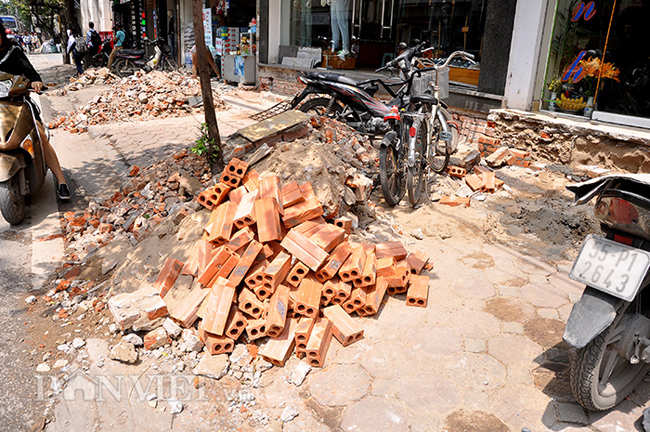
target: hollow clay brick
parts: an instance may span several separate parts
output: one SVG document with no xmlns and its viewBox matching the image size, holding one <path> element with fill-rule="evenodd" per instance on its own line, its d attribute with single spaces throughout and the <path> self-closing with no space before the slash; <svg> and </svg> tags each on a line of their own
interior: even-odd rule
<svg viewBox="0 0 650 432">
<path fill-rule="evenodd" d="M 225 336 L 229 337 L 234 340 L 237 340 L 241 335 L 245 329 L 248 323 L 248 320 L 244 314 L 234 305 L 232 305 L 230 310 L 225 329 Z"/>
<path fill-rule="evenodd" d="M 308 363 L 313 367 L 322 367 L 332 338 L 332 322 L 325 318 L 318 318 L 315 323 L 309 339 L 307 343 L 307 347 L 305 351 Z"/>
<path fill-rule="evenodd" d="M 213 278 L 231 256 L 235 252 L 226 246 L 222 246 L 217 248 L 208 265 L 199 273 L 198 278 L 199 282 L 205 286 L 207 286 Z"/>
<path fill-rule="evenodd" d="M 337 284 L 331 280 L 327 280 L 322 286 L 320 305 L 324 306 L 329 304 L 335 296 L 338 291 L 338 284 Z"/>
<path fill-rule="evenodd" d="M 217 217 L 213 224 L 209 240 L 218 245 L 229 242 L 232 232 L 234 217 L 237 207 L 236 205 L 230 202 L 225 202 L 215 209 L 218 212 Z"/>
<path fill-rule="evenodd" d="M 224 171 L 228 172 L 231 175 L 240 178 L 240 179 L 244 177 L 248 169 L 248 163 L 236 158 L 232 158 Z"/>
<path fill-rule="evenodd" d="M 292 229 L 304 235 L 309 238 L 318 232 L 322 227 L 326 225 L 325 221 L 322 217 L 318 217 L 301 223 Z"/>
<path fill-rule="evenodd" d="M 266 320 L 267 335 L 271 336 L 272 338 L 279 337 L 284 329 L 287 319 L 287 314 L 289 298 L 289 287 L 281 283 L 272 295 L 268 310 L 268 314 Z"/>
<path fill-rule="evenodd" d="M 230 240 L 228 246 L 231 250 L 236 251 L 241 248 L 246 246 L 255 238 L 255 234 L 250 227 L 245 227 L 239 230 L 232 235 Z"/>
<path fill-rule="evenodd" d="M 365 315 L 372 315 L 377 313 L 381 305 L 384 296 L 387 290 L 388 286 L 386 279 L 382 277 L 377 279 L 377 283 L 370 289 L 366 293 L 366 303 L 363 308 Z"/>
<path fill-rule="evenodd" d="M 429 276 L 413 275 L 410 278 L 410 282 L 407 295 L 407 300 L 406 302 L 407 306 L 427 307 L 427 303 L 429 286 Z"/>
<path fill-rule="evenodd" d="M 294 287 L 298 287 L 303 279 L 309 272 L 309 268 L 299 260 L 296 260 L 296 262 L 290 271 L 286 279 L 287 282 Z"/>
<path fill-rule="evenodd" d="M 249 321 L 246 330 L 247 336 L 250 341 L 252 341 L 260 338 L 266 336 L 266 320 L 262 318 L 262 319 L 253 320 Z"/>
<path fill-rule="evenodd" d="M 358 245 L 353 250 L 349 257 L 344 263 L 339 270 L 339 277 L 345 282 L 351 282 L 355 279 L 361 276 L 366 259 L 366 252 L 362 245 Z"/>
<path fill-rule="evenodd" d="M 337 304 L 341 305 L 345 303 L 348 299 L 351 293 L 352 288 L 350 284 L 342 281 L 338 281 L 336 285 L 337 286 L 337 290 L 334 296 L 331 301 L 333 304 Z"/>
<path fill-rule="evenodd" d="M 229 337 L 212 334 L 203 330 L 199 329 L 198 334 L 200 339 L 204 342 L 208 352 L 213 355 L 223 354 L 232 352 L 235 344 L 233 339 L 229 338 Z"/>
<path fill-rule="evenodd" d="M 467 173 L 465 169 L 457 166 L 448 166 L 446 170 L 450 177 L 462 179 L 466 174 Z"/>
<path fill-rule="evenodd" d="M 274 174 L 270 174 L 272 175 L 267 176 L 260 180 L 259 187 L 259 198 L 273 198 L 275 201 L 281 215 L 284 214 L 284 209 L 280 184 L 280 180 L 278 176 Z"/>
<path fill-rule="evenodd" d="M 154 284 L 154 289 L 159 292 L 160 296 L 164 298 L 175 283 L 183 268 L 183 263 L 168 256 Z"/>
<path fill-rule="evenodd" d="M 352 229 L 352 221 L 350 218 L 346 217 L 341 217 L 334 220 L 334 224 L 338 227 L 343 229 L 346 234 L 350 234 Z"/>
<path fill-rule="evenodd" d="M 472 191 L 476 192 L 477 191 L 484 192 L 485 190 L 485 186 L 484 182 L 482 178 L 475 174 L 473 174 L 465 177 L 465 181 Z"/>
<path fill-rule="evenodd" d="M 230 201 L 231 202 L 236 205 L 239 206 L 244 196 L 248 193 L 247 189 L 243 186 L 240 186 L 231 190 L 229 193 L 228 197 Z"/>
<path fill-rule="evenodd" d="M 307 317 L 302 316 L 304 317 L 300 317 L 298 323 L 296 327 L 295 333 L 296 349 L 304 352 L 306 350 L 308 341 L 316 319 Z"/>
<path fill-rule="evenodd" d="M 367 255 L 366 260 L 363 271 L 360 277 L 354 280 L 354 286 L 364 287 L 371 286 L 375 284 L 376 277 L 377 271 L 377 259 L 375 253 L 371 253 Z"/>
<path fill-rule="evenodd" d="M 405 259 L 408 253 L 404 247 L 401 241 L 397 241 L 391 242 L 382 243 L 375 245 L 376 254 L 378 259 L 389 257 L 393 257 L 397 260 L 401 260 Z"/>
<path fill-rule="evenodd" d="M 332 305 L 322 309 L 323 316 L 332 322 L 332 331 L 333 335 L 343 346 L 347 346 L 363 338 L 364 329 L 359 325 L 358 321 L 349 316 L 345 310 L 339 305 Z"/>
<path fill-rule="evenodd" d="M 241 201 L 238 206 L 234 218 L 234 223 L 237 229 L 241 229 L 247 226 L 253 225 L 255 222 L 255 202 L 257 199 L 258 191 L 254 191 L 248 193 L 242 197 Z"/>
<path fill-rule="evenodd" d="M 213 208 L 223 202 L 228 195 L 231 188 L 227 185 L 222 183 L 218 183 L 218 184 L 201 192 L 197 197 L 197 201 L 202 205 L 210 210 L 213 210 Z"/>
<path fill-rule="evenodd" d="M 263 246 L 258 241 L 252 240 L 249 244 L 233 270 L 229 276 L 229 280 L 234 286 L 238 286 L 244 279 L 250 268 L 253 264 L 255 258 Z"/>
<path fill-rule="evenodd" d="M 292 229 L 287 234 L 282 241 L 281 244 L 285 249 L 302 262 L 313 271 L 317 271 L 323 262 L 327 259 L 328 255 L 326 252 L 309 239 L 299 232 Z"/>
<path fill-rule="evenodd" d="M 325 262 L 320 270 L 315 273 L 316 278 L 322 283 L 334 277 L 353 251 L 352 246 L 347 242 L 343 242 L 336 247 Z"/>
<path fill-rule="evenodd" d="M 294 205 L 300 202 L 305 201 L 297 181 L 292 181 L 284 186 L 281 190 L 283 205 L 284 208 Z"/>
<path fill-rule="evenodd" d="M 261 260 L 263 261 L 256 262 L 249 270 L 244 280 L 245 284 L 251 289 L 262 284 L 264 280 L 263 278 L 266 267 L 268 267 L 269 263 L 267 260 Z"/>
<path fill-rule="evenodd" d="M 259 175 L 257 171 L 252 169 L 247 171 L 247 172 L 242 179 L 242 183 L 250 193 L 251 192 L 259 189 L 259 185 L 260 179 Z"/>
<path fill-rule="evenodd" d="M 365 305 L 366 299 L 366 292 L 361 288 L 354 288 L 351 292 L 348 300 L 343 303 L 342 307 L 350 314 L 360 309 Z"/>
<path fill-rule="evenodd" d="M 275 249 L 270 246 L 273 244 L 278 242 L 270 242 L 265 244 L 264 244 L 262 249 L 258 255 L 258 256 L 255 261 L 260 261 L 265 260 L 272 261 L 277 255 L 277 253 L 275 253 Z"/>
<path fill-rule="evenodd" d="M 330 252 L 346 238 L 345 230 L 334 225 L 328 224 L 324 224 L 316 233 L 311 236 L 307 236 L 309 239 L 326 252 Z"/>
<path fill-rule="evenodd" d="M 310 183 L 307 183 L 300 186 L 301 192 L 305 200 L 285 209 L 283 217 L 283 222 L 285 227 L 290 228 L 295 226 L 301 223 L 323 215 L 324 213 L 321 203 L 316 196 Z"/>
<path fill-rule="evenodd" d="M 493 172 L 483 173 L 483 179 L 485 187 L 485 191 L 489 193 L 494 193 L 495 191 L 495 173 Z"/>
<path fill-rule="evenodd" d="M 294 310 L 301 315 L 314 318 L 318 315 L 319 309 L 322 286 L 319 282 L 314 279 L 308 278 L 304 278 L 300 284 L 295 300 Z"/>
<path fill-rule="evenodd" d="M 202 302 L 210 291 L 210 289 L 203 288 L 197 281 L 191 290 L 170 312 L 170 316 L 181 324 L 183 327 L 188 328 L 192 326 L 198 317 L 197 312 Z"/>
<path fill-rule="evenodd" d="M 220 182 L 228 185 L 234 188 L 238 187 L 241 180 L 243 176 L 243 174 L 239 177 L 235 175 L 237 173 L 239 160 L 234 157 L 229 163 L 222 173 L 220 178 Z"/>
<path fill-rule="evenodd" d="M 409 265 L 411 274 L 419 275 L 424 267 L 427 263 L 429 261 L 429 257 L 421 251 L 417 250 L 417 251 L 409 253 L 406 260 Z"/>
<path fill-rule="evenodd" d="M 211 287 L 214 285 L 218 278 L 228 278 L 229 275 L 238 263 L 240 258 L 238 254 L 232 252 L 229 257 L 226 261 L 217 272 L 206 286 Z"/>
<path fill-rule="evenodd" d="M 395 272 L 393 275 L 385 277 L 385 278 L 388 283 L 388 287 L 387 291 L 389 295 L 400 294 L 406 292 L 410 275 L 410 267 L 406 261 L 399 261 L 395 266 Z"/>
<path fill-rule="evenodd" d="M 260 242 L 264 243 L 272 241 L 277 241 L 282 239 L 282 232 L 280 224 L 280 216 L 274 198 L 260 198 L 255 203 L 255 212 L 258 234 L 258 238 Z"/>
<path fill-rule="evenodd" d="M 216 335 L 223 336 L 229 312 L 235 296 L 235 288 L 229 284 L 228 280 L 221 278 L 214 284 L 211 290 L 210 296 L 207 301 L 206 308 L 202 321 L 198 328 Z"/>
<path fill-rule="evenodd" d="M 394 257 L 386 257 L 377 260 L 377 277 L 384 276 L 392 276 L 395 272 L 395 266 L 396 262 Z"/>
<path fill-rule="evenodd" d="M 262 357 L 269 362 L 277 366 L 283 366 L 291 353 L 295 345 L 295 331 L 298 321 L 297 319 L 288 319 L 283 331 L 276 337 L 269 340 L 266 344 L 259 352 Z"/>
<path fill-rule="evenodd" d="M 264 273 L 264 279 L 263 286 L 268 292 L 269 297 L 275 290 L 285 279 L 291 267 L 291 255 L 282 252 L 269 264 Z"/>
<path fill-rule="evenodd" d="M 259 319 L 264 311 L 264 305 L 257 297 L 253 292 L 245 288 L 240 291 L 238 298 L 238 306 L 241 311 L 254 318 Z"/>
</svg>

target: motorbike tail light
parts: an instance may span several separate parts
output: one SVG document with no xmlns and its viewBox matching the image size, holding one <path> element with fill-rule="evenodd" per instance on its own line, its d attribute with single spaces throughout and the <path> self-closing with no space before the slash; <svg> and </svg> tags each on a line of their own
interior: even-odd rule
<svg viewBox="0 0 650 432">
<path fill-rule="evenodd" d="M 596 218 L 602 223 L 619 231 L 632 234 L 646 238 L 650 238 L 650 210 L 622 198 L 609 196 L 599 198 L 594 210 Z M 625 241 L 620 242 L 625 244 Z"/>
<path fill-rule="evenodd" d="M 633 239 L 629 237 L 624 236 L 619 234 L 615 234 L 612 239 L 616 242 L 628 245 L 628 246 L 632 246 L 633 242 Z"/>
<path fill-rule="evenodd" d="M 411 138 L 414 138 L 416 135 L 417 131 L 415 127 L 411 127 L 409 130 L 409 134 Z"/>
</svg>

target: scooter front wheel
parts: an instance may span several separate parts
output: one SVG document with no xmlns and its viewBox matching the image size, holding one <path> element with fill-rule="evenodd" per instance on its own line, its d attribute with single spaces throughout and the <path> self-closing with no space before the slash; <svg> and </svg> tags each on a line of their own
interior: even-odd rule
<svg viewBox="0 0 650 432">
<path fill-rule="evenodd" d="M 633 364 L 620 353 L 629 349 L 628 345 L 632 339 L 629 335 L 630 330 L 634 331 L 636 320 L 633 313 L 636 309 L 636 301 L 620 309 L 614 322 L 604 331 L 583 348 L 578 350 L 571 366 L 570 383 L 573 394 L 581 405 L 589 410 L 598 411 L 606 410 L 613 407 L 630 394 L 650 369 L 650 365 L 641 360 L 637 364 Z"/>
<path fill-rule="evenodd" d="M 4 182 L 0 182 L 0 211 L 7 222 L 12 225 L 18 225 L 24 220 L 26 211 L 25 198 L 20 192 L 18 173 L 10 179 Z"/>
</svg>

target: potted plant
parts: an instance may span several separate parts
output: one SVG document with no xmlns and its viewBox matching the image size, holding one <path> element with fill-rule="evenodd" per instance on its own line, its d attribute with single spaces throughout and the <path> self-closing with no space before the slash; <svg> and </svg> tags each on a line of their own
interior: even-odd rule
<svg viewBox="0 0 650 432">
<path fill-rule="evenodd" d="M 582 85 L 584 89 L 584 93 L 587 98 L 586 105 L 584 109 L 583 116 L 590 117 L 594 108 L 594 99 L 598 84 L 599 78 L 601 82 L 606 79 L 611 79 L 618 82 L 620 70 L 614 66 L 614 64 L 610 62 L 602 62 L 600 58 L 595 56 L 586 60 L 582 60 L 579 64 L 583 69 L 584 76 Z"/>
<path fill-rule="evenodd" d="M 550 99 L 548 105 L 548 109 L 551 111 L 555 111 L 556 107 L 557 94 L 560 89 L 562 84 L 558 76 L 555 76 L 548 85 L 548 89 L 550 92 Z"/>
</svg>

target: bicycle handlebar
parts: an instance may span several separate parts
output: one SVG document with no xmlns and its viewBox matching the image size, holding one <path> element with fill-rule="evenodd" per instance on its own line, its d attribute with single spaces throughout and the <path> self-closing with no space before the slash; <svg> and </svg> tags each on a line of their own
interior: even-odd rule
<svg viewBox="0 0 650 432">
<path fill-rule="evenodd" d="M 457 56 L 463 57 L 463 58 L 467 59 L 474 60 L 475 56 L 466 52 L 462 51 L 456 51 L 451 54 L 443 64 L 439 66 L 436 67 L 439 68 L 443 68 L 448 66 L 453 58 Z"/>
</svg>

